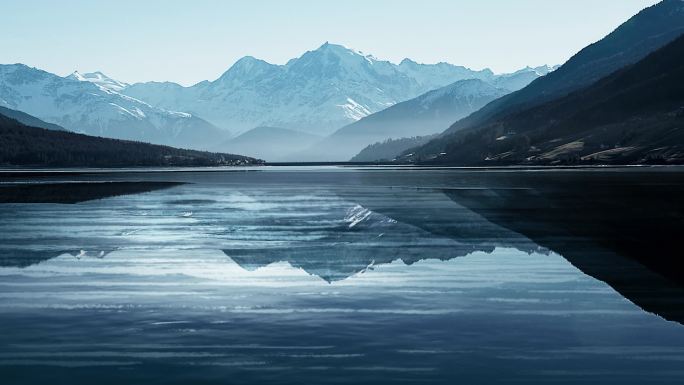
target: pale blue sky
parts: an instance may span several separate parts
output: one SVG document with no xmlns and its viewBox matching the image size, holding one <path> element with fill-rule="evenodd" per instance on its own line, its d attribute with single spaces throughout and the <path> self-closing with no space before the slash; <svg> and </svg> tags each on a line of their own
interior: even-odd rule
<svg viewBox="0 0 684 385">
<path fill-rule="evenodd" d="M 406 57 L 425 63 L 444 61 L 477 69 L 488 67 L 497 72 L 511 71 L 526 65 L 559 64 L 586 45 L 601 38 L 638 11 L 659 1 L 653 0 L 352 0 L 337 1 L 317 0 L 253 0 L 247 1 L 207 0 L 177 1 L 171 0 L 3 0 L 0 15 L 0 63 L 23 63 L 63 75 L 77 69 L 83 72 L 99 70 L 122 81 L 170 80 L 188 85 L 206 79 L 214 80 L 240 57 L 250 55 L 279 64 L 330 41 L 385 59 L 397 62 Z"/>
</svg>

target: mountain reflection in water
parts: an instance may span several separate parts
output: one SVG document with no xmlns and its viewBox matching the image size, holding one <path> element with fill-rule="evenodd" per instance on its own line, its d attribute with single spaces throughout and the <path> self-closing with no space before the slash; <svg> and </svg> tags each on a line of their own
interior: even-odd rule
<svg viewBox="0 0 684 385">
<path fill-rule="evenodd" d="M 648 374 L 651 383 L 669 383 L 678 374 L 676 362 L 683 357 L 684 329 L 638 310 L 600 282 L 581 274 L 578 270 L 604 282 L 644 310 L 681 323 L 684 295 L 675 244 L 682 225 L 683 172 L 583 171 L 526 172 L 508 171 L 307 169 L 296 172 L 267 169 L 242 173 L 158 173 L 70 175 L 70 182 L 141 183 L 127 192 L 93 188 L 78 204 L 16 203 L 1 204 L 0 274 L 4 290 L 0 298 L 0 319 L 8 332 L 1 340 L 0 371 L 29 384 L 72 374 L 71 367 L 86 380 L 109 372 L 110 382 L 151 380 L 163 371 L 183 383 L 187 368 L 202 366 L 202 373 L 191 372 L 206 382 L 218 382 L 228 374 L 237 383 L 327 383 L 361 381 L 380 383 L 402 380 L 450 383 L 459 378 L 469 383 L 505 382 L 506 378 L 529 383 L 561 380 L 572 383 L 618 381 L 638 384 Z M 28 375 L 25 368 L 43 365 L 53 369 Z M 60 184 L 59 177 L 37 177 L 42 184 Z M 544 371 L 533 363 L 546 359 Z M 322 377 L 323 368 L 334 376 Z"/>
</svg>

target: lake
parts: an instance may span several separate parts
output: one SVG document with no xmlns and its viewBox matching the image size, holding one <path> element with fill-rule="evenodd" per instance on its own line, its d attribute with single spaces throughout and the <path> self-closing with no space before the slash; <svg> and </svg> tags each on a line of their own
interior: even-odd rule
<svg viewBox="0 0 684 385">
<path fill-rule="evenodd" d="M 140 384 L 384 384 L 388 383 L 471 384 L 678 384 L 684 377 L 684 279 L 680 259 L 684 217 L 684 170 L 676 168 L 490 170 L 434 168 L 265 167 L 215 170 L 96 170 L 0 172 L 0 381 L 4 384 Z"/>
</svg>

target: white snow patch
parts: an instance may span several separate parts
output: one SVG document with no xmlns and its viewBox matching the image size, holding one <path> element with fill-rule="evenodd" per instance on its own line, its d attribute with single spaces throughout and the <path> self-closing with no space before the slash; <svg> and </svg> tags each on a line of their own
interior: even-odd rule
<svg viewBox="0 0 684 385">
<path fill-rule="evenodd" d="M 347 100 L 346 98 L 347 103 L 337 106 L 344 110 L 345 116 L 356 121 L 357 121 L 373 113 L 365 106 L 348 97 Z"/>
</svg>

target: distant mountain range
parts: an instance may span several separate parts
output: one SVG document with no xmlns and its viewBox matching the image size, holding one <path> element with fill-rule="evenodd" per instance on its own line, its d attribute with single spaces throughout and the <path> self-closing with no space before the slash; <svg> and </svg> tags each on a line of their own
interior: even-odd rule
<svg viewBox="0 0 684 385">
<path fill-rule="evenodd" d="M 639 13 L 602 40 L 587 47 L 554 72 L 533 82 L 526 88 L 497 100 L 452 126 L 441 136 L 418 148 L 407 150 L 412 162 L 446 163 L 463 165 L 476 164 L 512 164 L 600 163 L 683 162 L 681 124 L 684 104 L 681 71 L 682 60 L 681 39 L 650 56 L 654 52 L 679 38 L 684 32 L 684 0 L 666 0 Z"/>
<path fill-rule="evenodd" d="M 165 146 L 82 135 L 58 129 L 48 129 L 28 126 L 9 116 L 16 116 L 16 113 L 2 109 L 0 113 L 0 165 L 52 167 L 123 167 L 146 166 L 213 166 L 262 164 L 260 160 L 243 156 L 178 149 Z M 24 121 L 36 121 L 34 117 L 27 118 L 27 114 L 19 113 L 19 117 Z"/>
<path fill-rule="evenodd" d="M 208 120 L 217 126 L 239 132 L 261 126 L 279 127 L 308 132 L 321 136 L 328 135 L 339 128 L 398 103 L 414 98 L 426 92 L 465 79 L 478 79 L 488 82 L 514 83 L 535 73 L 534 69 L 523 70 L 520 74 L 495 75 L 489 70 L 477 71 L 445 63 L 430 65 L 417 63 L 407 59 L 397 65 L 338 45 L 326 43 L 314 51 L 310 51 L 284 65 L 276 65 L 251 57 L 242 58 L 217 80 L 202 82 L 188 88 L 172 83 L 144 83 L 131 85 L 122 91 L 126 94 L 162 108 L 191 112 Z"/>
<path fill-rule="evenodd" d="M 129 84 L 109 77 L 101 72 L 83 73 L 76 71 L 65 78 L 20 64 L 0 66 L 0 106 L 28 113 L 46 122 L 62 126 L 71 131 L 105 137 L 140 141 L 186 148 L 233 151 L 240 142 L 254 153 L 272 159 L 347 160 L 368 144 L 392 137 L 431 134 L 503 94 L 520 88 L 553 69 L 548 67 L 526 68 L 511 74 L 496 75 L 488 69 L 478 71 L 446 63 L 423 64 L 407 59 L 396 65 L 338 45 L 327 43 L 283 65 L 274 65 L 252 57 L 241 58 L 216 81 L 204 81 L 188 88 L 174 83 L 147 83 Z M 324 157 L 318 156 L 315 148 L 308 150 L 315 137 L 324 137 L 342 127 L 434 90 L 431 94 L 414 101 L 418 115 L 395 130 L 362 125 L 350 127 L 353 146 L 341 142 L 335 153 L 327 151 L 323 144 Z M 232 141 L 232 132 L 244 133 L 255 128 L 263 143 L 259 150 L 245 142 L 255 134 Z M 273 146 L 268 143 L 284 144 L 283 130 L 290 130 L 290 154 L 285 154 L 287 146 Z M 453 112 L 448 107 L 446 101 L 428 101 L 422 99 L 437 97 L 453 98 Z M 273 138 L 267 137 L 264 127 L 278 127 L 282 130 L 272 130 Z M 412 107 L 402 105 L 407 110 L 398 114 L 409 118 Z M 344 130 L 334 140 L 346 141 Z M 382 118 L 373 117 L 372 122 L 379 122 Z M 474 82 L 457 84 L 465 79 Z M 432 104 L 439 110 L 431 113 Z M 222 142 L 226 148 L 217 147 Z"/>
<path fill-rule="evenodd" d="M 102 78 L 80 76 L 72 75 L 66 78 L 20 64 L 0 65 L 0 106 L 25 112 L 47 122 L 59 125 L 71 131 L 105 137 L 142 141 L 188 148 L 205 148 L 230 136 L 227 131 L 222 130 L 202 119 L 187 113 L 168 111 L 114 91 L 115 85 L 109 84 Z"/>
</svg>

